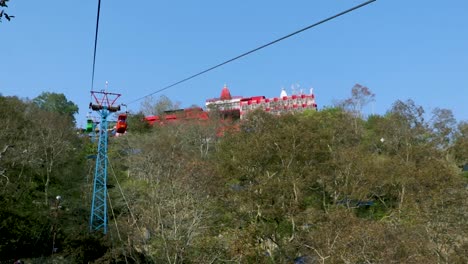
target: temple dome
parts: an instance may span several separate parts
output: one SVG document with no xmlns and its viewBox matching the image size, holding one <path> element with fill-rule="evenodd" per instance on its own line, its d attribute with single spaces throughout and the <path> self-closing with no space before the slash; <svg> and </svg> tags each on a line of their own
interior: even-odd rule
<svg viewBox="0 0 468 264">
<path fill-rule="evenodd" d="M 280 98 L 287 97 L 288 96 L 284 88 L 282 88 L 282 90 L 280 94 Z"/>
</svg>

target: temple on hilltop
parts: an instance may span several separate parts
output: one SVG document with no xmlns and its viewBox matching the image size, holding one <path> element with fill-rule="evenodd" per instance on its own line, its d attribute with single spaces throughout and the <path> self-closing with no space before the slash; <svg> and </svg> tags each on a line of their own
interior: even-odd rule
<svg viewBox="0 0 468 264">
<path fill-rule="evenodd" d="M 166 111 L 164 115 L 160 116 L 149 116 L 145 117 L 146 121 L 152 125 L 155 123 L 165 124 L 177 121 L 186 120 L 208 120 L 208 112 L 218 111 L 222 118 L 233 120 L 244 119 L 247 114 L 253 110 L 260 109 L 275 115 L 280 115 L 285 113 L 298 112 L 302 112 L 308 109 L 313 110 L 317 110 L 317 105 L 315 101 L 315 97 L 311 88 L 309 95 L 301 92 L 289 96 L 283 88 L 279 97 L 267 98 L 264 96 L 254 96 L 248 97 L 236 96 L 232 96 L 228 86 L 224 85 L 219 98 L 206 99 L 206 112 L 201 108 L 189 108 Z"/>
<path fill-rule="evenodd" d="M 309 94 L 300 93 L 289 96 L 283 88 L 279 97 L 267 98 L 263 96 L 241 97 L 243 96 L 232 96 L 226 84 L 222 90 L 219 98 L 214 98 L 206 100 L 206 104 L 205 104 L 207 111 L 211 111 L 215 109 L 223 114 L 223 116 L 244 119 L 247 114 L 252 111 L 258 109 L 277 115 L 292 112 L 301 112 L 307 109 L 317 110 L 317 106 L 312 89 L 311 89 Z"/>
<path fill-rule="evenodd" d="M 231 96 L 229 89 L 226 84 L 225 84 L 222 90 L 219 98 L 215 98 L 207 99 L 205 104 L 207 112 L 208 111 L 218 110 L 221 113 L 223 117 L 230 117 L 234 119 L 240 119 L 240 103 L 243 98 L 242 96 Z"/>
</svg>

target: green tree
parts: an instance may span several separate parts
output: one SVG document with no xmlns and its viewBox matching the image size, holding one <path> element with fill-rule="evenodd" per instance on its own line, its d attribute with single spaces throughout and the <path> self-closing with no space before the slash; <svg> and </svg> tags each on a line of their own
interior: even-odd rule
<svg viewBox="0 0 468 264">
<path fill-rule="evenodd" d="M 150 127 L 149 123 L 144 120 L 145 116 L 142 112 L 137 112 L 139 113 L 130 113 L 127 118 L 128 128 L 129 133 L 133 133 L 138 134 L 146 132 L 149 132 L 151 129 L 151 125 Z"/>
<path fill-rule="evenodd" d="M 454 137 L 454 143 L 452 147 L 452 151 L 456 162 L 457 162 L 457 165 L 462 166 L 466 164 L 468 164 L 468 122 L 464 121 L 466 122 L 460 122 L 458 125 L 458 129 Z"/>
<path fill-rule="evenodd" d="M 48 205 L 50 196 L 49 189 L 51 182 L 61 169 L 64 164 L 70 161 L 73 156 L 73 149 L 77 147 L 73 143 L 76 136 L 74 132 L 74 128 L 70 123 L 68 116 L 60 116 L 58 113 L 42 111 L 36 112 L 30 123 L 33 128 L 28 133 L 30 143 L 27 149 L 28 157 L 30 163 L 34 167 L 38 177 L 42 179 L 42 188 L 44 195 L 44 203 Z"/>
<path fill-rule="evenodd" d="M 345 110 L 351 114 L 350 118 L 354 120 L 353 126 L 356 134 L 361 133 L 359 130 L 363 125 L 358 123 L 362 121 L 363 115 L 362 110 L 367 104 L 375 100 L 375 94 L 367 87 L 359 84 L 355 84 L 351 90 L 351 97 L 348 98 L 339 102 L 338 102 L 337 106 Z"/>
<path fill-rule="evenodd" d="M 76 104 L 68 100 L 64 94 L 58 93 L 43 92 L 37 97 L 31 101 L 41 109 L 50 112 L 54 112 L 63 115 L 68 116 L 71 120 L 75 121 L 74 114 L 78 113 L 79 108 Z"/>
<path fill-rule="evenodd" d="M 430 121 L 430 128 L 432 136 L 431 143 L 441 150 L 445 154 L 445 158 L 448 159 L 449 157 L 449 149 L 453 143 L 457 123 L 455 118 L 451 110 L 447 109 L 435 108 L 432 112 L 432 117 Z"/>
<path fill-rule="evenodd" d="M 330 109 L 302 116 L 289 116 L 273 117 L 261 112 L 255 113 L 244 122 L 239 133 L 222 137 L 216 156 L 217 171 L 225 185 L 222 201 L 234 219 L 223 234 L 232 258 L 240 262 L 268 263 L 269 261 L 282 263 L 301 255 L 318 261 L 334 263 L 379 263 L 393 260 L 404 263 L 413 262 L 428 262 L 435 258 L 444 263 L 459 262 L 464 259 L 463 235 L 456 234 L 456 230 L 466 230 L 466 221 L 460 221 L 462 213 L 451 206 L 452 202 L 465 213 L 466 199 L 460 199 L 464 192 L 462 178 L 457 174 L 449 160 L 444 158 L 444 150 L 433 142 L 437 135 L 423 118 L 424 109 L 411 101 L 404 102 L 398 101 L 386 116 L 372 116 L 366 121 L 338 109 Z"/>
<path fill-rule="evenodd" d="M 294 262 L 341 263 L 386 263 L 390 261 L 401 263 L 466 263 L 466 250 L 468 200 L 466 196 L 466 180 L 456 166 L 466 161 L 468 127 L 464 121 L 456 129 L 450 110 L 437 110 L 429 121 L 425 120 L 424 109 L 411 101 L 397 101 L 385 115 L 373 115 L 365 119 L 341 108 L 327 108 L 319 112 L 274 116 L 261 111 L 253 112 L 232 131 L 225 131 L 221 137 L 218 129 L 227 124 L 217 116 L 205 121 L 177 122 L 146 129 L 142 126 L 126 136 L 109 139 L 109 195 L 112 209 L 109 215 L 109 236 L 105 237 L 89 235 L 87 228 L 91 190 L 92 160 L 88 160 L 88 177 L 84 177 L 84 151 L 67 116 L 45 111 L 30 103 L 14 98 L 0 98 L 0 114 L 5 117 L 0 135 L 0 259 L 6 259 L 23 250 L 30 252 L 28 256 L 49 255 L 53 236 L 61 254 L 71 263 L 93 262 L 106 263 L 290 263 Z M 61 210 L 51 202 L 56 194 L 64 197 Z M 132 122 L 141 122 L 144 115 L 139 115 Z"/>
<path fill-rule="evenodd" d="M 114 201 L 114 210 L 122 212 L 116 220 L 121 225 L 120 229 L 125 240 L 131 241 L 127 248 L 129 255 L 133 257 L 139 253 L 144 253 L 148 260 L 158 263 L 183 263 L 187 262 L 202 263 L 208 262 L 214 258 L 210 251 L 199 251 L 203 248 L 216 247 L 216 244 L 209 245 L 203 244 L 212 240 L 209 231 L 208 207 L 211 203 L 207 196 L 205 190 L 210 188 L 210 177 L 205 173 L 209 171 L 209 166 L 204 158 L 211 148 L 206 146 L 209 142 L 203 140 L 206 136 L 202 125 L 181 123 L 162 126 L 156 126 L 146 133 L 132 133 L 123 138 L 119 138 L 119 142 L 115 142 L 120 149 L 115 152 L 118 163 L 125 172 L 121 185 L 128 202 L 122 201 L 122 195 L 116 190 L 111 190 L 110 194 Z"/>
<path fill-rule="evenodd" d="M 68 116 L 42 110 L 30 102 L 25 102 L 13 97 L 0 97 L 0 114 L 3 124 L 0 135 L 0 228 L 2 235 L 0 239 L 0 261 L 16 258 L 47 256 L 52 253 L 52 242 L 55 238 L 55 245 L 60 255 L 64 250 L 66 241 L 70 241 L 76 230 L 80 230 L 83 225 L 86 229 L 88 211 L 81 198 L 81 192 L 85 182 L 83 160 L 80 141 Z M 55 201 L 58 195 L 62 197 L 59 208 Z"/>
</svg>

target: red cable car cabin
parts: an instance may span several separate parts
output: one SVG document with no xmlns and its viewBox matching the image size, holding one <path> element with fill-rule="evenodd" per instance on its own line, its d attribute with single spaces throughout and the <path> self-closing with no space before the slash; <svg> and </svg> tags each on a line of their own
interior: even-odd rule
<svg viewBox="0 0 468 264">
<path fill-rule="evenodd" d="M 116 132 L 121 134 L 125 133 L 125 132 L 127 128 L 127 121 L 126 123 L 127 115 L 125 114 L 120 114 L 118 117 L 117 123 L 116 126 Z"/>
</svg>

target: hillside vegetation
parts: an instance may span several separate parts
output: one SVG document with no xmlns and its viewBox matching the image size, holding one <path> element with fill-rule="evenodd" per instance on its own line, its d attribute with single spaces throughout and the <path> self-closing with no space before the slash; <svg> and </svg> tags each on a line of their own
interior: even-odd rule
<svg viewBox="0 0 468 264">
<path fill-rule="evenodd" d="M 148 127 L 141 123 L 141 116 L 130 117 L 128 134 L 109 140 L 109 234 L 89 233 L 88 229 L 94 160 L 85 158 L 97 151 L 87 136 L 77 134 L 71 116 L 12 97 L 0 97 L 0 113 L 4 122 L 0 134 L 0 261 L 26 257 L 35 263 L 224 263 L 465 263 L 468 259 L 468 177 L 461 167 L 468 162 L 468 122 L 456 122 L 450 110 L 440 109 L 427 113 L 412 101 L 397 101 L 386 114 L 361 117 L 359 100 L 344 102 L 343 107 L 286 115 L 278 117 L 259 111 L 253 113 L 235 129 L 219 137 L 221 123 L 215 117 L 205 122 L 191 122 L 162 126 Z"/>
</svg>

